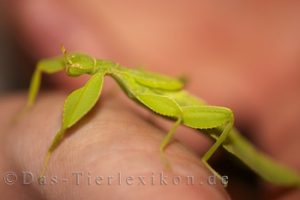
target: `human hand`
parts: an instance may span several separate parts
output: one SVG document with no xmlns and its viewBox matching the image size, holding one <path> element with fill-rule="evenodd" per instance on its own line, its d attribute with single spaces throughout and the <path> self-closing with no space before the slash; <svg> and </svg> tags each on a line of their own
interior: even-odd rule
<svg viewBox="0 0 300 200">
<path fill-rule="evenodd" d="M 69 131 L 66 138 L 52 156 L 44 183 L 39 184 L 37 177 L 41 170 L 45 153 L 55 133 L 60 125 L 61 112 L 63 105 L 64 95 L 57 93 L 42 96 L 32 110 L 19 117 L 17 123 L 10 120 L 18 113 L 19 108 L 23 106 L 25 99 L 23 95 L 3 98 L 0 103 L 1 112 L 0 116 L 1 152 L 0 166 L 3 176 L 4 183 L 0 185 L 1 195 L 7 199 L 74 199 L 133 199 L 183 199 L 229 199 L 220 181 L 210 182 L 212 176 L 200 161 L 198 157 L 176 142 L 171 144 L 165 152 L 173 170 L 165 170 L 164 166 L 160 159 L 158 147 L 163 137 L 163 131 L 157 128 L 126 106 L 121 97 L 107 98 L 101 98 L 101 103 L 78 124 Z M 8 172 L 16 173 L 18 179 L 14 181 L 14 177 L 8 176 Z"/>
<path fill-rule="evenodd" d="M 24 46 L 30 46 L 30 50 L 36 58 L 49 55 L 56 54 L 61 43 L 72 50 L 78 50 L 91 53 L 100 58 L 109 58 L 129 66 L 142 64 L 154 70 L 171 75 L 177 75 L 184 74 L 191 79 L 188 89 L 213 104 L 231 107 L 235 111 L 237 123 L 250 129 L 252 138 L 265 150 L 279 160 L 296 168 L 300 165 L 299 160 L 295 156 L 299 150 L 298 133 L 291 131 L 285 134 L 287 130 L 298 130 L 299 108 L 298 104 L 300 97 L 299 88 L 299 28 L 294 25 L 298 23 L 299 15 L 296 4 L 291 3 L 281 4 L 253 2 L 249 4 L 228 4 L 220 6 L 213 3 L 194 2 L 190 4 L 160 3 L 147 4 L 130 1 L 123 7 L 111 1 L 85 1 L 85 3 L 65 1 L 37 2 L 33 1 L 24 3 L 14 2 L 16 24 L 20 31 Z M 52 83 L 62 86 L 69 82 L 69 87 L 80 84 L 76 81 L 65 81 L 65 77 L 58 75 Z M 187 143 L 197 148 L 199 152 L 203 152 L 202 141 L 192 139 L 186 134 L 182 134 L 189 140 Z M 299 191 L 293 190 L 291 194 L 286 195 L 298 196 Z M 289 148 L 278 148 L 278 144 Z M 283 22 L 277 24 L 279 18 Z M 255 8 L 265 8 L 260 11 Z"/>
</svg>

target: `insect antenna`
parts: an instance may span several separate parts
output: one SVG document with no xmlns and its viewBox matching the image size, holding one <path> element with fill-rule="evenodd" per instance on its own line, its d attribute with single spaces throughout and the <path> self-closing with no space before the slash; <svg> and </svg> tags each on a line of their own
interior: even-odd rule
<svg viewBox="0 0 300 200">
<path fill-rule="evenodd" d="M 65 61 L 66 59 L 67 61 L 67 51 L 64 46 L 65 45 L 61 45 L 61 52 L 63 53 Z"/>
</svg>

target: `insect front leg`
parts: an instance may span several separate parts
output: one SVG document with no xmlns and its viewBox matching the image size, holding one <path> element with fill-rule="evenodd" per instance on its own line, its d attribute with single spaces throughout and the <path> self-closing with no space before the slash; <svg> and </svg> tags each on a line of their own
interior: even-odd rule
<svg viewBox="0 0 300 200">
<path fill-rule="evenodd" d="M 56 134 L 49 148 L 45 157 L 43 169 L 40 175 L 41 178 L 45 174 L 51 156 L 54 151 L 60 143 L 66 131 L 74 125 L 81 119 L 94 107 L 100 96 L 101 90 L 102 89 L 104 73 L 99 72 L 99 73 L 94 74 L 84 86 L 74 91 L 69 95 L 65 101 L 64 105 L 64 109 L 62 123 L 60 130 Z"/>
<path fill-rule="evenodd" d="M 28 98 L 26 108 L 30 108 L 34 103 L 40 87 L 42 73 L 45 73 L 50 74 L 55 73 L 61 71 L 65 68 L 64 59 L 63 57 L 55 57 L 57 58 L 46 59 L 39 61 L 36 68 L 31 80 L 29 90 Z"/>
</svg>

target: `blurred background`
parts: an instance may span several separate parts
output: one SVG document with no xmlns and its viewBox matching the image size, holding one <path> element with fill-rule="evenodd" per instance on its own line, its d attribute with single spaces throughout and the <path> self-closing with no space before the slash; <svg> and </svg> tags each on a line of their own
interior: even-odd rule
<svg viewBox="0 0 300 200">
<path fill-rule="evenodd" d="M 25 51 L 21 50 L 20 46 L 18 43 L 16 38 L 17 36 L 14 32 L 13 28 L 10 23 L 11 22 L 5 12 L 3 4 L 0 8 L 0 95 L 14 91 L 19 90 L 25 89 L 28 83 L 29 74 L 28 70 L 24 70 L 29 66 L 29 62 L 30 58 L 25 55 Z"/>
<path fill-rule="evenodd" d="M 110 59 L 127 66 L 140 67 L 173 76 L 184 75 L 189 78 L 187 90 L 213 104 L 227 106 L 234 110 L 236 117 L 236 125 L 260 148 L 275 158 L 300 170 L 299 150 L 300 88 L 300 1 L 285 0 L 265 1 L 226 1 L 222 0 L 208 1 L 191 0 L 187 1 L 174 0 L 160 1 L 149 1 L 127 0 L 122 2 L 105 0 L 99 1 L 90 0 L 82 1 L 38 1 L 34 0 L 18 1 L 0 0 L 0 94 L 5 95 L 27 88 L 30 76 L 38 59 L 60 54 L 60 47 L 63 43 L 68 50 L 86 52 L 99 58 Z M 85 78 L 73 80 L 69 79 L 62 74 L 48 77 L 48 83 L 59 88 L 77 87 Z M 247 175 L 250 181 L 252 175 Z"/>
</svg>

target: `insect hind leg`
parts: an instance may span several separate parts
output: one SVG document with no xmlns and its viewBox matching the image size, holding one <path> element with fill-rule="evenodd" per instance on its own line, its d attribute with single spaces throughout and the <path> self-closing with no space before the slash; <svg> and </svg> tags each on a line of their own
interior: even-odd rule
<svg viewBox="0 0 300 200">
<path fill-rule="evenodd" d="M 231 130 L 233 126 L 233 122 L 231 120 L 225 127 L 223 131 L 220 136 L 213 145 L 204 155 L 201 160 L 210 171 L 221 180 L 221 176 L 211 167 L 207 161 L 208 161 L 218 148 L 224 142 Z"/>
</svg>

